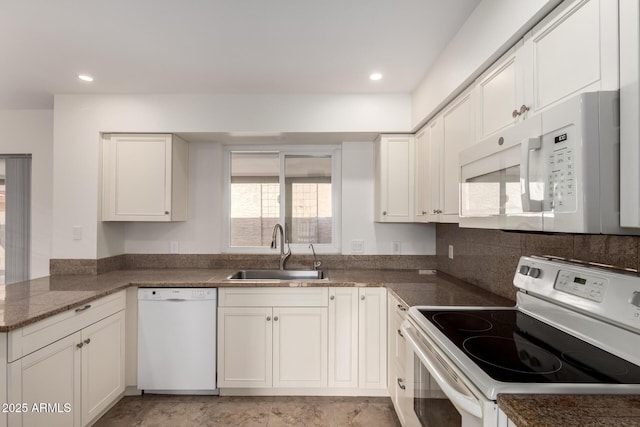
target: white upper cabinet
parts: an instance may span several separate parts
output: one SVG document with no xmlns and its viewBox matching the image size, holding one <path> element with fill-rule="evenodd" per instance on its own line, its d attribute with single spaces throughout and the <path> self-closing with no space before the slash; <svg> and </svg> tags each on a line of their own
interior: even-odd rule
<svg viewBox="0 0 640 427">
<path fill-rule="evenodd" d="M 476 138 L 480 140 L 512 126 L 520 119 L 520 110 L 524 102 L 524 90 L 522 65 L 518 55 L 522 53 L 520 49 L 523 43 L 520 42 L 512 48 L 499 60 L 490 67 L 481 77 L 476 80 L 475 92 L 477 121 L 476 122 Z"/>
<path fill-rule="evenodd" d="M 459 202 L 459 187 L 460 177 L 459 155 L 460 151 L 475 143 L 475 133 L 473 94 L 473 87 L 466 90 L 442 112 L 443 134 L 441 160 L 440 164 L 442 169 L 440 174 L 441 182 L 440 186 L 442 203 L 438 213 L 440 222 L 458 222 Z"/>
<path fill-rule="evenodd" d="M 374 220 L 378 222 L 413 222 L 414 176 L 414 135 L 382 135 L 375 141 L 375 207 Z"/>
<path fill-rule="evenodd" d="M 640 3 L 636 0 L 620 0 L 620 7 L 620 168 L 620 221 L 622 227 L 640 227 L 640 145 L 637 141 L 640 141 Z"/>
<path fill-rule="evenodd" d="M 563 3 L 544 19 L 524 38 L 523 57 L 526 61 L 523 67 L 525 73 L 525 101 L 530 110 L 528 115 L 545 109 L 578 93 L 601 90 L 617 90 L 619 86 L 619 53 L 618 2 L 609 0 L 580 0 Z"/>
<path fill-rule="evenodd" d="M 538 24 L 531 31 L 478 78 L 475 84 L 476 108 L 476 140 L 481 140 L 497 134 L 521 120 L 579 93 L 600 90 L 615 90 L 619 89 L 618 18 L 618 2 L 606 0 L 578 0 L 564 2 Z"/>
<path fill-rule="evenodd" d="M 440 168 L 443 139 L 442 115 L 438 115 L 430 121 L 416 134 L 415 143 L 415 179 L 414 214 L 415 222 L 439 222 L 443 203 L 441 184 L 444 182 L 440 175 L 444 168 Z"/>
<path fill-rule="evenodd" d="M 152 222 L 185 221 L 187 217 L 188 175 L 188 152 L 187 143 L 175 135 L 165 134 L 112 134 L 103 136 L 103 176 L 102 221 L 147 221 Z"/>
<path fill-rule="evenodd" d="M 429 196 L 429 187 L 431 184 L 429 180 L 430 165 L 429 148 L 429 128 L 426 126 L 415 135 L 415 160 L 414 164 L 415 170 L 414 195 L 414 218 L 415 222 L 428 222 Z"/>
</svg>

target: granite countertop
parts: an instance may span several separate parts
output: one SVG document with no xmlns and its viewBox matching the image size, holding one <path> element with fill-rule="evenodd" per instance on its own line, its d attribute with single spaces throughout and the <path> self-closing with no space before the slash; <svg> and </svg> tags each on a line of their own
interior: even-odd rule
<svg viewBox="0 0 640 427">
<path fill-rule="evenodd" d="M 519 427 L 604 427 L 608 426 L 615 427 L 640 426 L 640 395 L 634 395 L 525 395 L 502 395 L 498 396 L 498 405 L 513 422 Z"/>
<path fill-rule="evenodd" d="M 0 286 L 0 332 L 10 331 L 130 287 L 234 287 L 238 286 L 263 287 L 285 286 L 289 287 L 338 286 L 387 286 L 405 305 L 513 305 L 513 302 L 463 282 L 432 274 L 423 275 L 414 270 L 330 270 L 328 281 L 230 281 L 225 279 L 236 270 L 224 269 L 159 269 L 155 270 L 120 270 L 98 275 L 64 275 L 44 277 L 10 285 Z"/>
</svg>

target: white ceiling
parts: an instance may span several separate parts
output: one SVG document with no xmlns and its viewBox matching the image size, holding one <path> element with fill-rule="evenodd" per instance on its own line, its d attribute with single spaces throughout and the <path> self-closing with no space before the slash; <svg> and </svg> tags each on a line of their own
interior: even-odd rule
<svg viewBox="0 0 640 427">
<path fill-rule="evenodd" d="M 52 108 L 53 94 L 174 93 L 409 93 L 416 87 L 434 60 L 477 5 L 478 0 L 120 0 L 0 0 L 0 109 L 27 108 Z M 96 80 L 89 84 L 76 79 L 79 73 L 91 74 Z M 384 74 L 382 81 L 372 82 L 367 78 L 375 70 Z"/>
</svg>

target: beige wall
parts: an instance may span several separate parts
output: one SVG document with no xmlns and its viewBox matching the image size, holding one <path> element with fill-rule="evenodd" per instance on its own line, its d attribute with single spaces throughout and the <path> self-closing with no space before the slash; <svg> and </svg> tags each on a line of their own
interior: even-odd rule
<svg viewBox="0 0 640 427">
<path fill-rule="evenodd" d="M 51 229 L 53 177 L 52 167 L 53 131 L 53 110 L 0 110 L 0 154 L 32 154 L 31 239 L 30 277 L 35 278 L 49 275 L 49 260 L 51 256 Z"/>
</svg>

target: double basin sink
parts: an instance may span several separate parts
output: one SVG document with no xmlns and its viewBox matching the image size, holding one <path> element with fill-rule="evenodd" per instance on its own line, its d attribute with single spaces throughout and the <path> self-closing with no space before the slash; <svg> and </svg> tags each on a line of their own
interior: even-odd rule
<svg viewBox="0 0 640 427">
<path fill-rule="evenodd" d="M 247 281 L 254 280 L 280 280 L 284 281 L 317 280 L 329 280 L 326 271 L 318 270 L 286 270 L 264 269 L 248 269 L 246 270 L 240 270 L 234 273 L 227 278 L 229 280 Z"/>
</svg>

